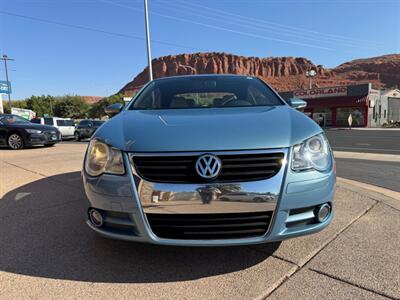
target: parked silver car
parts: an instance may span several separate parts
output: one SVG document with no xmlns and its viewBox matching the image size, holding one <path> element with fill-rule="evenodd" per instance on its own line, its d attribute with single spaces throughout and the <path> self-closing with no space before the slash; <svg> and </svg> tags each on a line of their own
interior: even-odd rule
<svg viewBox="0 0 400 300">
<path fill-rule="evenodd" d="M 255 77 L 227 75 L 197 75 L 156 79 L 147 84 L 126 107 L 116 104 L 106 108 L 107 113 L 113 118 L 96 131 L 87 149 L 82 174 L 88 202 L 88 225 L 99 234 L 112 238 L 167 245 L 183 245 L 200 246 L 254 244 L 285 239 L 318 232 L 327 226 L 333 218 L 332 204 L 335 187 L 334 161 L 330 147 L 322 130 L 316 123 L 294 108 L 304 107 L 306 103 L 298 99 L 292 99 L 287 103 L 263 81 Z M 228 200 L 236 193 L 242 194 L 242 201 L 237 196 L 233 202 Z"/>
</svg>

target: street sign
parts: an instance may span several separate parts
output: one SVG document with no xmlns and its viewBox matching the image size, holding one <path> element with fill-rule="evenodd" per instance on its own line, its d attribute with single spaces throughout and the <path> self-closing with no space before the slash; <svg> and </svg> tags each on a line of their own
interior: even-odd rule
<svg viewBox="0 0 400 300">
<path fill-rule="evenodd" d="M 353 118 L 352 120 L 352 115 L 350 114 L 348 118 L 348 123 L 350 128 L 352 126 Z"/>
<path fill-rule="evenodd" d="M 11 94 L 11 82 L 7 81 L 0 81 L 0 93 L 7 94 Z"/>
<path fill-rule="evenodd" d="M 0 114 L 3 114 L 4 113 L 3 102 L 2 95 L 0 92 Z"/>
</svg>

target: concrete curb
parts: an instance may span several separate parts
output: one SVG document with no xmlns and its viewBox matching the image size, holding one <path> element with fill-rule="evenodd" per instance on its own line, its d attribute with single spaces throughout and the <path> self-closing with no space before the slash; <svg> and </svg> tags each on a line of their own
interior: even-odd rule
<svg viewBox="0 0 400 300">
<path fill-rule="evenodd" d="M 400 210 L 400 192 L 393 191 L 388 189 L 373 185 L 360 182 L 353 180 L 337 177 L 337 184 L 341 187 L 366 196 L 370 198 L 386 204 L 397 210 Z"/>
</svg>

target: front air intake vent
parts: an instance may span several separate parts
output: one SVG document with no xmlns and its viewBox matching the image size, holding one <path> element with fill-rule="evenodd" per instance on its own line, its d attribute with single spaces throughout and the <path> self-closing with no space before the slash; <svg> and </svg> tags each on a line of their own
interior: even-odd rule
<svg viewBox="0 0 400 300">
<path fill-rule="evenodd" d="M 154 234 L 161 238 L 173 239 L 194 240 L 225 239 L 246 238 L 262 236 L 267 232 L 272 215 L 272 212 L 255 212 L 251 213 L 197 214 L 157 214 L 147 213 L 146 215 L 151 228 Z"/>
</svg>

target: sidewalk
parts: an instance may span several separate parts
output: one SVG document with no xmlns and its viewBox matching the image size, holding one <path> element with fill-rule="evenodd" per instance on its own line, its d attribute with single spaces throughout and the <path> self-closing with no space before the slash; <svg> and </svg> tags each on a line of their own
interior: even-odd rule
<svg viewBox="0 0 400 300">
<path fill-rule="evenodd" d="M 396 131 L 400 131 L 400 128 L 384 128 L 380 127 L 374 128 L 354 127 L 350 128 L 346 127 L 328 127 L 324 129 L 327 130 L 353 130 L 370 131 L 388 130 Z"/>
</svg>

